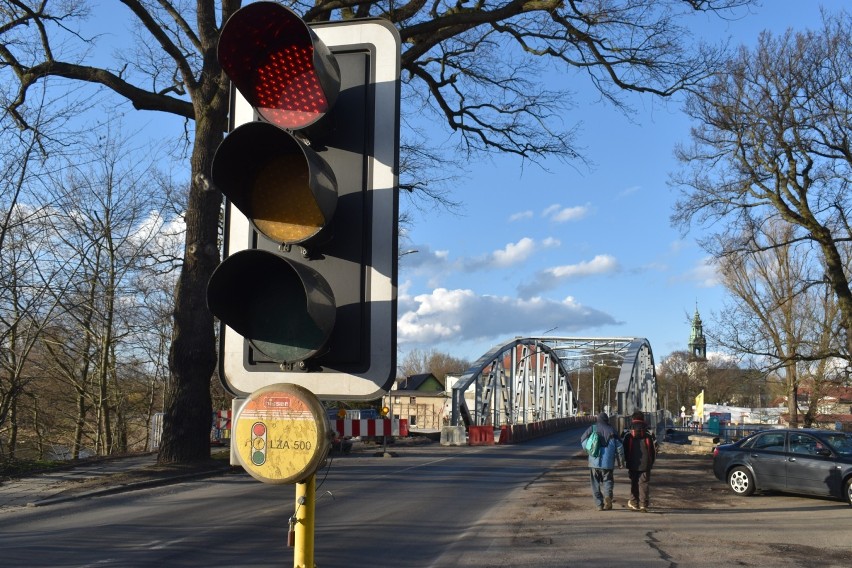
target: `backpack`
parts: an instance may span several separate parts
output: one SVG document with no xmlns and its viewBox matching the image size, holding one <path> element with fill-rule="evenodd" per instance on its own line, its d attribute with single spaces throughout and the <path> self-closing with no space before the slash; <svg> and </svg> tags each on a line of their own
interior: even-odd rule
<svg viewBox="0 0 852 568">
<path fill-rule="evenodd" d="M 596 457 L 600 456 L 600 438 L 598 432 L 597 434 L 596 425 L 592 425 L 592 431 L 588 438 L 583 442 L 583 447 L 587 452 L 589 456 Z"/>
<path fill-rule="evenodd" d="M 653 440 L 652 436 L 647 430 L 645 426 L 640 426 L 638 427 L 633 427 L 629 432 L 629 436 L 625 435 L 625 450 L 628 456 L 632 453 L 633 440 L 639 440 L 641 445 L 643 440 L 652 464 L 653 463 L 655 456 Z"/>
</svg>

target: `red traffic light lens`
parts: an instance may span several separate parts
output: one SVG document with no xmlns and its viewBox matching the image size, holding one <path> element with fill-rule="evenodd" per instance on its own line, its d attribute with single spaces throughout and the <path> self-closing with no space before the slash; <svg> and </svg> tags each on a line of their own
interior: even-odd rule
<svg viewBox="0 0 852 568">
<path fill-rule="evenodd" d="M 326 114 L 334 103 L 340 88 L 340 70 L 335 58 L 309 27 L 291 10 L 274 2 L 258 2 L 241 8 L 228 20 L 221 33 L 218 45 L 218 58 L 222 68 L 240 92 L 264 119 L 283 128 L 298 129 L 314 123 Z"/>
</svg>

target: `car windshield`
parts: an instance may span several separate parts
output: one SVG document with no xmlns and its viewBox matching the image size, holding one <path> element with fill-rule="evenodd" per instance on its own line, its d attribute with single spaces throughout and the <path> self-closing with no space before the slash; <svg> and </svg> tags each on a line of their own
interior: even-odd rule
<svg viewBox="0 0 852 568">
<path fill-rule="evenodd" d="M 852 456 L 852 435 L 841 433 L 835 434 L 828 434 L 824 436 L 825 439 L 834 450 L 841 456 L 848 457 Z"/>
</svg>

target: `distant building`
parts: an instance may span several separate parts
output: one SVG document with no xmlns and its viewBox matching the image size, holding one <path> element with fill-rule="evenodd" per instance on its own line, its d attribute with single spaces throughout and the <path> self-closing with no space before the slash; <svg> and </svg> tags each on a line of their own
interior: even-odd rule
<svg viewBox="0 0 852 568">
<path fill-rule="evenodd" d="M 697 360 L 707 360 L 707 352 L 706 339 L 703 330 L 703 324 L 696 305 L 695 312 L 693 318 L 689 342 L 688 347 L 692 357 Z"/>
<path fill-rule="evenodd" d="M 449 400 L 442 381 L 429 372 L 410 376 L 396 381 L 391 391 L 383 399 L 383 405 L 389 407 L 392 417 L 398 419 L 406 419 L 410 430 L 439 430 L 444 424 Z"/>
<path fill-rule="evenodd" d="M 840 385 L 833 385 L 823 389 L 817 403 L 817 412 L 813 420 L 813 426 L 819 428 L 835 429 L 848 431 L 852 431 L 852 387 L 847 387 Z M 810 385 L 802 385 L 797 391 L 797 400 L 799 412 L 798 421 L 802 422 L 802 416 L 808 409 L 814 396 L 813 390 Z M 782 417 L 782 423 L 789 424 L 790 416 L 786 412 Z"/>
<path fill-rule="evenodd" d="M 691 330 L 688 344 L 688 348 L 690 355 L 687 364 L 687 372 L 693 385 L 708 385 L 708 371 L 706 341 L 703 330 L 703 324 L 696 305 L 695 312 L 692 321 Z"/>
</svg>

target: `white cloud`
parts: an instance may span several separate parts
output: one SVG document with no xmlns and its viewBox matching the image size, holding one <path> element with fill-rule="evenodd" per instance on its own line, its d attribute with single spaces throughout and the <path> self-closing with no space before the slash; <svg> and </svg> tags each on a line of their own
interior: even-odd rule
<svg viewBox="0 0 852 568">
<path fill-rule="evenodd" d="M 535 241 L 525 236 L 516 243 L 508 243 L 504 249 L 495 251 L 491 254 L 496 267 L 502 268 L 516 264 L 525 260 L 535 251 Z"/>
<path fill-rule="evenodd" d="M 720 285 L 720 280 L 717 267 L 712 257 L 707 256 L 700 260 L 698 264 L 684 274 L 680 279 L 685 281 L 694 282 L 699 286 L 705 288 L 710 288 Z"/>
<path fill-rule="evenodd" d="M 509 218 L 509 222 L 514 222 L 522 220 L 529 219 L 533 217 L 533 213 L 530 209 L 512 214 Z"/>
<path fill-rule="evenodd" d="M 404 255 L 399 263 L 402 269 L 417 274 L 429 276 L 433 281 L 442 277 L 451 271 L 474 272 L 506 268 L 523 263 L 538 251 L 544 249 L 557 247 L 561 244 L 559 240 L 554 238 L 546 238 L 539 242 L 529 237 L 523 237 L 516 242 L 507 244 L 502 248 L 479 257 L 451 260 L 448 251 L 433 251 L 427 246 L 414 246 L 415 253 Z M 433 287 L 438 285 L 433 283 Z"/>
<path fill-rule="evenodd" d="M 170 263 L 178 263 L 184 252 L 186 227 L 183 216 L 175 216 L 169 219 L 164 217 L 157 211 L 150 211 L 146 217 L 138 224 L 128 236 L 128 241 L 135 247 L 145 248 L 153 258 L 158 258 Z"/>
<path fill-rule="evenodd" d="M 512 337 L 522 334 L 533 334 L 555 326 L 567 333 L 574 333 L 599 326 L 619 323 L 613 317 L 603 312 L 583 306 L 570 297 L 560 301 L 541 298 L 520 299 L 503 296 L 479 295 L 468 289 L 453 289 L 437 288 L 430 293 L 417 295 L 413 297 L 399 293 L 398 342 L 432 345 L 443 342 L 460 342 L 480 339 Z"/>
<path fill-rule="evenodd" d="M 399 261 L 400 274 L 407 274 L 421 276 L 427 281 L 430 287 L 440 286 L 442 279 L 455 269 L 454 263 L 449 258 L 449 251 L 443 250 L 434 251 L 427 245 L 415 245 L 409 250 L 416 251 L 402 256 Z"/>
<path fill-rule="evenodd" d="M 689 245 L 685 240 L 681 239 L 676 239 L 678 240 L 672 241 L 669 245 L 669 252 L 673 254 L 678 254 L 687 249 Z"/>
<path fill-rule="evenodd" d="M 706 354 L 707 359 L 712 362 L 716 366 L 720 367 L 731 366 L 737 366 L 740 362 L 737 357 L 728 353 L 713 351 L 708 351 Z"/>
<path fill-rule="evenodd" d="M 410 270 L 418 273 L 442 271 L 450 264 L 449 257 L 449 251 L 443 250 L 434 251 L 429 247 L 425 245 L 415 245 L 408 250 L 412 251 L 400 257 L 400 267 L 406 270 Z"/>
<path fill-rule="evenodd" d="M 534 277 L 532 282 L 525 284 L 521 284 L 518 288 L 519 293 L 524 297 L 532 297 L 546 290 L 553 289 L 566 280 L 616 272 L 621 269 L 616 259 L 610 255 L 596 255 L 592 260 L 570 265 L 563 265 L 550 268 L 537 272 Z"/>
<path fill-rule="evenodd" d="M 597 255 L 590 261 L 584 261 L 574 265 L 566 265 L 554 267 L 544 271 L 550 273 L 556 278 L 560 279 L 578 277 L 610 272 L 618 268 L 617 262 L 614 257 L 607 255 Z"/>
<path fill-rule="evenodd" d="M 631 186 L 626 188 L 619 193 L 619 197 L 626 197 L 638 192 L 641 188 L 641 186 Z"/>
<path fill-rule="evenodd" d="M 563 208 L 561 205 L 555 204 L 548 207 L 542 212 L 542 216 L 552 221 L 561 223 L 564 222 L 578 220 L 583 218 L 590 212 L 590 205 L 570 207 Z"/>
</svg>

